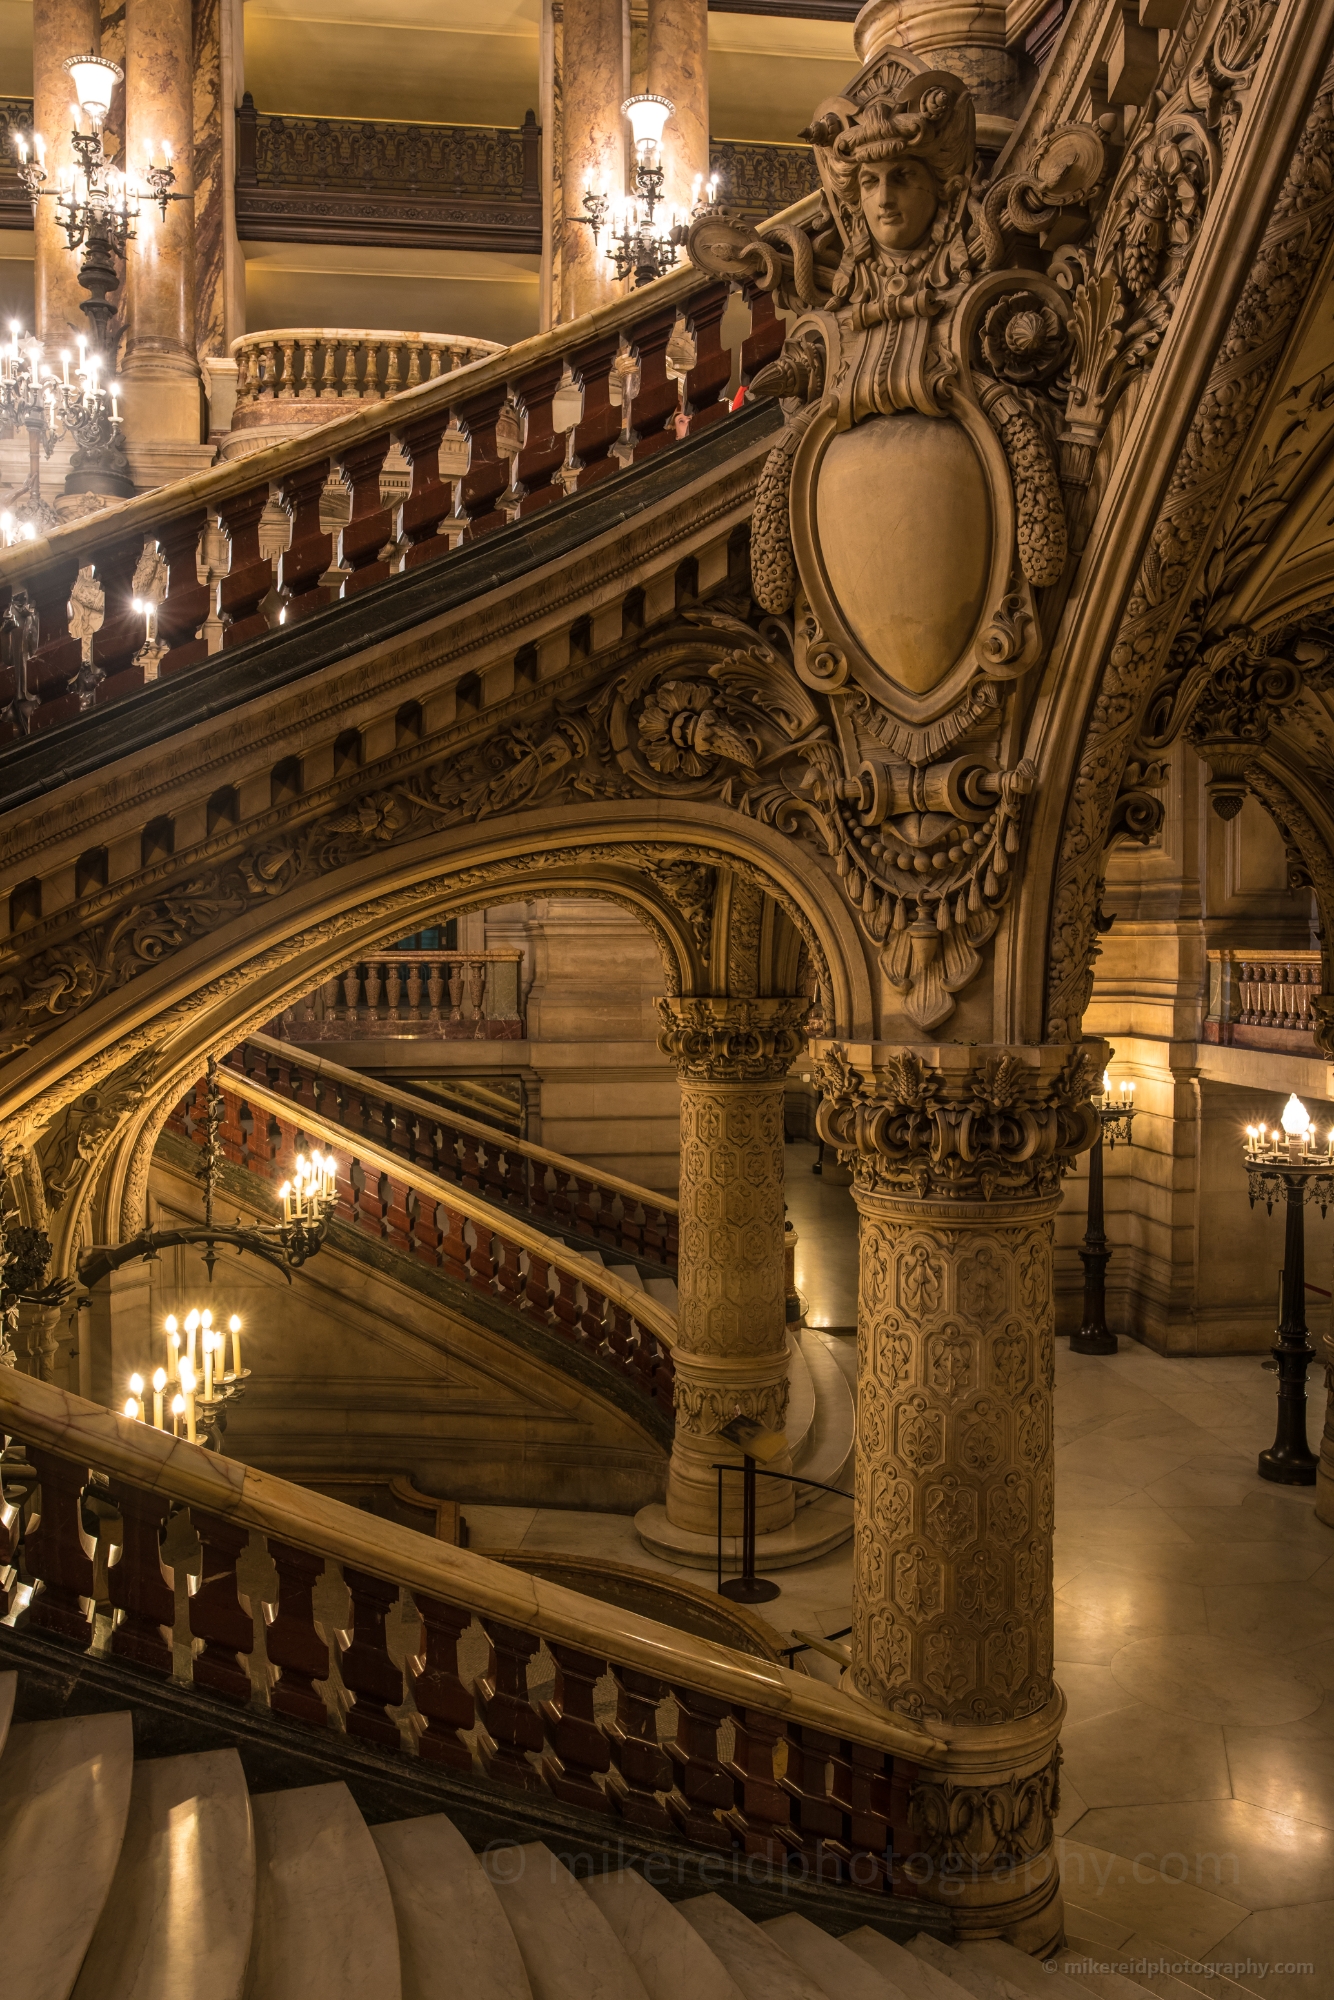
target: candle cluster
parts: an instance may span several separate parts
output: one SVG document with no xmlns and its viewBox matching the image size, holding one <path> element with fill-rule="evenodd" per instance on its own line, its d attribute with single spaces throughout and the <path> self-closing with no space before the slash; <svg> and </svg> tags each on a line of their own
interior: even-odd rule
<svg viewBox="0 0 1334 2000">
<path fill-rule="evenodd" d="M 1104 1071 L 1103 1082 L 1103 1102 L 1106 1109 L 1116 1108 L 1122 1111 L 1134 1110 L 1135 1082 L 1122 1077 L 1115 1091 L 1109 1071 Z"/>
<path fill-rule="evenodd" d="M 173 1313 L 165 1318 L 166 1365 L 152 1372 L 152 1426 L 194 1443 L 198 1441 L 199 1405 L 211 1407 L 235 1391 L 246 1373 L 241 1362 L 241 1317 L 231 1314 L 225 1331 L 214 1327 L 212 1310 L 190 1310 L 182 1323 Z M 124 1405 L 125 1416 L 148 1422 L 144 1378 L 136 1372 L 129 1379 L 130 1394 Z M 231 1366 L 227 1366 L 229 1335 Z"/>
<path fill-rule="evenodd" d="M 1306 1107 L 1293 1093 L 1281 1113 L 1281 1128 L 1271 1128 L 1264 1123 L 1246 1128 L 1246 1157 L 1249 1162 L 1316 1161 L 1334 1161 L 1334 1128 L 1327 1133 L 1324 1150 L 1320 1147 L 1319 1136 Z"/>
<path fill-rule="evenodd" d="M 285 1221 L 290 1223 L 312 1219 L 323 1205 L 332 1203 L 336 1193 L 337 1166 L 334 1156 L 321 1154 L 315 1150 L 308 1161 L 303 1154 L 296 1157 L 294 1181 L 284 1181 L 278 1192 L 283 1205 Z"/>
</svg>

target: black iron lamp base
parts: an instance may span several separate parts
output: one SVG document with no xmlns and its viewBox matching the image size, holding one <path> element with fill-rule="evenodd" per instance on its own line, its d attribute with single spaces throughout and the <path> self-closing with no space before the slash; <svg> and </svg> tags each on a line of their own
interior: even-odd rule
<svg viewBox="0 0 1334 2000">
<path fill-rule="evenodd" d="M 720 1586 L 720 1593 L 737 1603 L 759 1603 L 771 1601 L 781 1595 L 780 1587 L 770 1580 L 757 1577 L 748 1577 L 743 1575 L 724 1580 Z"/>
<path fill-rule="evenodd" d="M 1104 1327 L 1083 1327 L 1069 1336 L 1070 1352 L 1088 1355 L 1109 1355 L 1119 1351 L 1119 1338 Z"/>
<path fill-rule="evenodd" d="M 1260 1477 L 1273 1483 L 1301 1486 L 1315 1486 L 1317 1479 L 1318 1458 L 1308 1452 L 1303 1455 L 1285 1452 L 1276 1447 L 1258 1454 L 1257 1470 Z"/>
</svg>

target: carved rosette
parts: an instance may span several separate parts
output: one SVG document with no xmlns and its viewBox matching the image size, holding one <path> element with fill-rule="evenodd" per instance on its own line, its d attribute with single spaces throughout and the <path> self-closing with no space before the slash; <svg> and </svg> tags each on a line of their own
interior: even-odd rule
<svg viewBox="0 0 1334 2000">
<path fill-rule="evenodd" d="M 676 1430 L 667 1496 L 668 1519 L 701 1535 L 714 1532 L 717 1500 L 716 1460 L 739 1461 L 739 1453 L 717 1435 L 738 1412 L 780 1431 L 787 1415 L 787 1359 L 785 1331 L 783 1160 L 783 1079 L 804 1040 L 799 1026 L 810 1004 L 805 998 L 730 999 L 712 997 L 661 1001 L 659 1047 L 675 1061 L 682 1081 Z M 782 1526 L 792 1515 L 792 1490 L 781 1482 L 762 1481 L 759 1508 L 761 1530 Z M 738 1531 L 740 1480 L 725 1481 L 725 1530 Z"/>
</svg>

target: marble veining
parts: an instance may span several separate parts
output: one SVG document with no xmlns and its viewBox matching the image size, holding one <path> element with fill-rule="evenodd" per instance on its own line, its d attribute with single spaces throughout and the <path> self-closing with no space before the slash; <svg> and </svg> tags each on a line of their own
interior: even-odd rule
<svg viewBox="0 0 1334 2000">
<path fill-rule="evenodd" d="M 633 1962 L 651 2000 L 677 2000 L 688 1994 L 691 2000 L 742 2000 L 741 1989 L 692 1925 L 686 1921 L 675 1906 L 632 1869 L 598 1876 L 584 1882 L 583 1889 L 600 1911 Z"/>
<path fill-rule="evenodd" d="M 607 1921 L 560 1859 L 540 1842 L 491 1851 L 482 1860 L 522 1953 L 534 2000 L 651 2000 L 630 1958 Z"/>
<path fill-rule="evenodd" d="M 241 2000 L 250 1946 L 255 1900 L 254 1850 L 249 1799 L 240 1759 L 233 1748 L 138 1762 L 134 1768 L 128 1816 L 114 1879 L 73 1993 L 78 2000 Z"/>
<path fill-rule="evenodd" d="M 110 1889 L 123 1837 L 131 1789 L 133 1746 L 131 1715 L 121 1712 L 18 1725 L 10 1730 L 0 1762 L 0 1875 L 8 1914 L 4 1947 L 4 1991 L 21 2000 L 67 2000 Z"/>
<path fill-rule="evenodd" d="M 830 2000 L 824 1989 L 760 1927 L 715 1893 L 685 1900 L 677 1906 L 682 1916 L 693 1926 L 726 1968 L 747 2000 Z"/>
<path fill-rule="evenodd" d="M 902 1991 L 839 1941 L 798 1913 L 789 1913 L 763 1923 L 761 1930 L 829 1994 L 838 1996 L 838 2000 L 903 2000 Z"/>
<path fill-rule="evenodd" d="M 463 1836 L 445 1815 L 431 1815 L 372 1828 L 371 1835 L 385 1871 L 397 1923 L 402 1979 L 402 2000 L 451 2000 L 466 1993 L 467 2000 L 533 2000 L 520 1951 L 493 1886 Z"/>
<path fill-rule="evenodd" d="M 342 1782 L 253 1796 L 256 1873 L 255 1925 L 246 2000 L 402 2000 L 397 1932 L 392 1901 L 377 1849 L 347 1787 Z"/>
</svg>

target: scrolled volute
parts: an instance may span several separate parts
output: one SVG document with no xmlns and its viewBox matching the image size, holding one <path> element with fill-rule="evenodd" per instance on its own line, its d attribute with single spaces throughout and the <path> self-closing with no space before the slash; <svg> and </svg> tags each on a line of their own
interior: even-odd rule
<svg viewBox="0 0 1334 2000">
<path fill-rule="evenodd" d="M 710 997 L 657 1000 L 662 1027 L 657 1038 L 658 1049 L 675 1063 L 683 1083 L 755 1082 L 781 1079 L 804 1045 L 803 1023 L 812 1003 L 806 996 L 745 999 Z"/>
<path fill-rule="evenodd" d="M 912 1197 L 966 1201 L 1032 1197 L 1053 1193 L 1079 1153 L 1091 1147 L 1099 1130 L 1098 1112 L 1090 1101 L 1100 1066 L 1087 1050 L 1076 1051 L 1057 1075 L 1033 1068 L 1013 1054 L 999 1054 L 968 1070 L 951 1073 L 931 1066 L 911 1051 L 896 1056 L 868 1081 L 836 1047 L 817 1064 L 814 1077 L 821 1094 L 816 1129 L 852 1169 L 858 1187 Z"/>
</svg>

